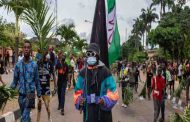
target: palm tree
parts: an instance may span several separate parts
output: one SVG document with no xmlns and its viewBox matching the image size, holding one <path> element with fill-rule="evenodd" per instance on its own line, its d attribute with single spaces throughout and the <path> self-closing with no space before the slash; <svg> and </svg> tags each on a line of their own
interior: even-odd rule
<svg viewBox="0 0 190 122">
<path fill-rule="evenodd" d="M 16 56 L 16 60 L 18 56 L 18 51 L 19 39 L 20 35 L 18 34 L 20 34 L 19 27 L 19 21 L 20 17 L 25 9 L 26 8 L 28 7 L 28 3 L 27 0 L 0 0 L 0 7 L 4 6 L 3 7 L 8 10 L 6 11 L 8 12 L 12 12 L 12 10 L 15 15 L 16 20 L 15 23 L 16 21 L 15 28 L 15 32 L 16 38 L 15 36 L 16 41 L 15 46 Z"/>
<path fill-rule="evenodd" d="M 73 47 L 75 47 L 79 50 L 81 51 L 85 49 L 87 46 L 87 41 L 84 39 L 79 38 L 81 37 L 77 37 L 77 38 L 73 43 Z"/>
<path fill-rule="evenodd" d="M 179 3 L 181 7 L 186 4 L 186 0 L 178 0 L 178 4 Z"/>
<path fill-rule="evenodd" d="M 153 4 L 151 4 L 150 7 L 149 7 L 146 9 L 143 8 L 141 11 L 142 13 L 140 16 L 140 17 L 144 23 L 146 36 L 147 38 L 148 33 L 149 33 L 152 26 L 152 22 L 156 22 L 154 21 L 159 18 L 157 14 L 155 13 L 156 9 L 157 8 L 153 8 Z M 148 46 L 148 42 L 146 40 L 146 48 Z"/>
<path fill-rule="evenodd" d="M 160 16 L 161 18 L 163 14 L 164 15 L 166 12 L 166 7 L 168 7 L 168 9 L 172 8 L 172 7 L 174 4 L 174 0 L 151 0 L 153 1 L 153 5 L 160 5 Z"/>
<path fill-rule="evenodd" d="M 78 37 L 77 36 L 77 33 L 76 33 L 74 24 L 72 23 L 73 24 L 65 25 L 65 24 L 60 26 L 60 28 L 59 26 L 56 34 L 61 36 L 61 40 L 63 40 L 63 44 L 65 45 L 69 45 L 69 46 L 74 42 L 74 38 Z"/>
<path fill-rule="evenodd" d="M 144 21 L 142 19 L 138 18 L 133 20 L 135 21 L 135 24 L 133 26 L 133 28 L 132 33 L 138 35 L 142 38 L 143 42 L 143 48 L 144 46 L 144 41 L 145 37 L 144 39 L 145 35 L 144 37 L 146 28 Z"/>
<path fill-rule="evenodd" d="M 50 39 L 51 39 L 53 35 L 53 33 L 50 33 L 53 27 L 54 19 L 52 16 L 52 13 L 49 17 L 48 14 L 48 12 L 50 8 L 44 0 L 28 0 L 29 4 L 30 7 L 24 10 L 24 13 L 22 18 L 32 29 L 38 40 L 39 44 L 39 49 L 43 52 L 45 51 L 48 45 L 49 38 Z"/>
</svg>

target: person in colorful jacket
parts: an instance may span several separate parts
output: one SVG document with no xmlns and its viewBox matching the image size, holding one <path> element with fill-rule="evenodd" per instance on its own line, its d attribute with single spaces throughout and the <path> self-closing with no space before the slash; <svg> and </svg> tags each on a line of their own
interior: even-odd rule
<svg viewBox="0 0 190 122">
<path fill-rule="evenodd" d="M 78 76 L 77 83 L 75 88 L 74 101 L 76 109 L 80 110 L 82 112 L 83 110 L 83 121 L 86 122 L 112 122 L 112 113 L 111 111 L 114 106 L 118 100 L 119 98 L 118 92 L 116 88 L 116 83 L 112 75 L 108 69 L 99 59 L 100 54 L 100 50 L 98 45 L 94 43 L 92 43 L 88 46 L 86 54 L 87 58 L 87 66 L 84 67 L 80 72 Z"/>
<path fill-rule="evenodd" d="M 30 115 L 31 108 L 28 108 L 27 105 L 27 97 L 26 99 L 27 93 L 34 93 L 36 89 L 37 91 L 38 100 L 41 101 L 41 86 L 39 80 L 39 76 L 37 63 L 30 58 L 31 51 L 32 47 L 30 42 L 29 41 L 25 41 L 23 49 L 24 54 L 24 58 L 19 61 L 16 65 L 15 67 L 13 81 L 11 85 L 11 88 L 15 89 L 18 85 L 19 95 L 19 96 L 18 100 L 21 112 L 21 122 L 31 122 Z"/>
</svg>

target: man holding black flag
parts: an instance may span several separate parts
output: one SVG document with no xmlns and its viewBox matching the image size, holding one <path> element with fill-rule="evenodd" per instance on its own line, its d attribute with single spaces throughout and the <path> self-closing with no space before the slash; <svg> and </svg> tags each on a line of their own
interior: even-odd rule
<svg viewBox="0 0 190 122">
<path fill-rule="evenodd" d="M 87 60 L 87 66 L 86 66 L 80 71 L 75 89 L 74 99 L 76 108 L 81 111 L 83 111 L 84 116 L 83 120 L 85 121 L 83 122 L 112 122 L 112 113 L 111 111 L 113 107 L 116 103 L 119 98 L 118 92 L 116 88 L 116 84 L 114 79 L 111 73 L 108 69 L 99 59 L 100 53 L 100 49 L 98 45 L 94 43 L 92 43 L 88 46 L 86 54 Z"/>
</svg>

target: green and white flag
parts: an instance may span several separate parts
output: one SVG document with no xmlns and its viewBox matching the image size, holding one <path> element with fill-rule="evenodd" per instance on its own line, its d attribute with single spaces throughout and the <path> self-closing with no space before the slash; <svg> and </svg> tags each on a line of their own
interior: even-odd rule
<svg viewBox="0 0 190 122">
<path fill-rule="evenodd" d="M 116 12 L 116 4 L 115 0 L 107 0 L 108 9 L 107 24 L 107 33 L 108 45 L 108 49 L 109 65 L 110 65 L 120 57 L 121 51 L 120 41 L 120 37 L 118 29 L 117 21 Z"/>
</svg>

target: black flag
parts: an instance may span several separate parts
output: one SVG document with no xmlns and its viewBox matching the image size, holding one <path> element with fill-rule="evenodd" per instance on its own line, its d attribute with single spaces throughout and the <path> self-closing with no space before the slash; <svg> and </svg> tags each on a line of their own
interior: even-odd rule
<svg viewBox="0 0 190 122">
<path fill-rule="evenodd" d="M 108 54 L 107 36 L 106 19 L 106 13 L 105 0 L 97 0 L 95 12 L 93 23 L 91 38 L 90 43 L 97 43 L 100 47 L 100 60 L 108 67 L 109 67 Z"/>
</svg>

